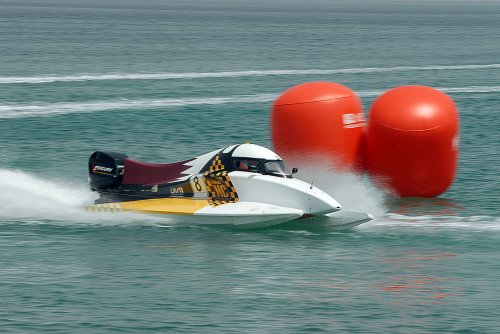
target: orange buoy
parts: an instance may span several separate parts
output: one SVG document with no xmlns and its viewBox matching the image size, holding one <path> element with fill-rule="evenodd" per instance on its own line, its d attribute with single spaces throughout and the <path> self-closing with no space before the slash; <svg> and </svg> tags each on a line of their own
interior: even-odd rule
<svg viewBox="0 0 500 334">
<path fill-rule="evenodd" d="M 271 117 L 271 124 L 274 149 L 287 160 L 297 163 L 303 162 L 304 158 L 326 160 L 330 162 L 331 166 L 343 169 L 357 167 L 360 159 L 360 145 L 363 132 L 364 120 L 361 102 L 358 96 L 349 88 L 340 84 L 331 82 L 310 82 L 295 86 L 287 90 L 274 102 Z"/>
<path fill-rule="evenodd" d="M 451 184 L 455 175 L 458 156 L 458 143 L 459 123 L 457 109 L 452 99 L 444 93 L 430 87 L 422 86 L 402 86 L 390 90 L 378 97 L 374 102 L 371 108 L 365 141 L 365 158 L 366 166 L 371 175 L 386 185 L 397 194 L 402 197 L 434 197 L 444 192 Z"/>
</svg>

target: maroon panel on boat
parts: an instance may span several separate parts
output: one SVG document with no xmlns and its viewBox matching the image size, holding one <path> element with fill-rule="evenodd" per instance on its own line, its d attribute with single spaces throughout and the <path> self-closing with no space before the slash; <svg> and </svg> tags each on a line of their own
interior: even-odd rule
<svg viewBox="0 0 500 334">
<path fill-rule="evenodd" d="M 145 185 L 160 184 L 170 182 L 180 177 L 186 176 L 181 174 L 181 173 L 189 168 L 189 166 L 185 166 L 184 164 L 193 160 L 193 159 L 170 164 L 156 164 L 144 163 L 127 158 L 124 158 L 124 169 L 123 184 Z"/>
</svg>

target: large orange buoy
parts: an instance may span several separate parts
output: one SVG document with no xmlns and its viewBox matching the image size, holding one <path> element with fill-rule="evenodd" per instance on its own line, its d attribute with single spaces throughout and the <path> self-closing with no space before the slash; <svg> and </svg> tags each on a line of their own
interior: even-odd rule
<svg viewBox="0 0 500 334">
<path fill-rule="evenodd" d="M 300 164 L 305 158 L 310 159 L 328 160 L 331 166 L 337 167 L 342 169 L 356 167 L 360 157 L 360 147 L 364 123 L 361 101 L 357 95 L 349 88 L 337 83 L 329 82 L 310 82 L 295 86 L 285 91 L 274 103 L 271 116 L 272 137 L 275 150 L 287 160 Z"/>
<path fill-rule="evenodd" d="M 402 86 L 390 90 L 378 97 L 374 102 L 371 108 L 365 141 L 365 158 L 366 166 L 371 175 L 386 185 L 401 197 L 433 197 L 445 192 L 454 179 L 458 155 L 458 135 L 459 129 L 458 112 L 452 99 L 444 93 L 430 87 L 422 86 Z"/>
</svg>

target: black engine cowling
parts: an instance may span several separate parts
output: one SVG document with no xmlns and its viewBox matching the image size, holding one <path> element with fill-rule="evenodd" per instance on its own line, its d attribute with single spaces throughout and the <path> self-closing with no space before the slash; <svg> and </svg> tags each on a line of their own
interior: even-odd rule
<svg viewBox="0 0 500 334">
<path fill-rule="evenodd" d="M 88 166 L 90 190 L 95 191 L 110 189 L 116 189 L 121 185 L 124 171 L 124 159 L 127 158 L 127 155 L 120 153 L 95 151 L 89 158 Z"/>
</svg>

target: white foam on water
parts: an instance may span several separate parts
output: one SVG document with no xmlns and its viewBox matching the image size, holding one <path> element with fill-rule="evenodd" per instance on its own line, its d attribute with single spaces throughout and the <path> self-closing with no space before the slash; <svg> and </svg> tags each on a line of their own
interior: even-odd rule
<svg viewBox="0 0 500 334">
<path fill-rule="evenodd" d="M 273 101 L 279 96 L 278 92 L 268 94 L 240 95 L 221 97 L 191 98 L 142 99 L 136 100 L 123 99 L 112 101 L 63 102 L 53 103 L 25 104 L 16 103 L 0 105 L 0 119 L 11 119 L 35 117 L 47 117 L 67 114 L 82 113 L 89 113 L 116 110 L 140 110 L 156 108 L 166 108 L 181 107 L 203 105 L 219 105 L 235 103 L 264 103 Z M 450 93 L 496 93 L 500 92 L 500 86 L 468 86 L 466 87 L 441 87 L 437 89 Z M 385 92 L 381 90 L 366 90 L 356 92 L 360 97 L 370 97 L 377 96 Z"/>
<path fill-rule="evenodd" d="M 64 181 L 44 179 L 29 173 L 17 170 L 0 169 L 0 204 L 0 224 L 9 223 L 94 226 L 118 226 L 143 225 L 167 228 L 175 226 L 175 222 L 148 215 L 127 213 L 101 213 L 84 211 L 84 206 L 93 203 L 97 195 L 89 191 L 86 185 L 80 184 L 74 184 Z M 461 216 L 444 212 L 440 214 L 436 212 L 416 215 L 388 212 L 388 207 L 385 203 L 385 194 L 373 185 L 366 177 L 350 173 L 343 173 L 302 167 L 298 177 L 307 182 L 314 182 L 314 185 L 327 192 L 342 204 L 344 210 L 366 212 L 375 216 L 374 220 L 357 227 L 357 229 L 381 231 L 388 228 L 402 228 L 410 230 L 440 229 L 449 231 L 455 229 L 477 231 L 500 231 L 500 217 L 482 216 Z"/>
<path fill-rule="evenodd" d="M 0 105 L 0 119 L 24 118 L 29 117 L 44 117 L 76 113 L 89 113 L 102 111 L 126 109 L 131 110 L 157 108 L 182 107 L 196 105 L 216 105 L 232 103 L 255 103 L 272 101 L 276 98 L 277 94 L 258 94 L 254 95 L 240 95 L 224 97 L 190 98 L 180 98 L 127 100 L 105 101 L 75 102 L 45 103 L 35 104 L 14 104 Z"/>
<path fill-rule="evenodd" d="M 117 225 L 143 223 L 151 223 L 159 219 L 149 219 L 141 215 L 124 213 L 119 214 L 86 212 L 83 207 L 92 203 L 98 196 L 91 192 L 86 185 L 72 183 L 68 182 L 43 179 L 32 174 L 17 170 L 0 169 L 0 222 L 15 222 L 39 224 L 48 223 L 62 225 L 74 224 Z"/>
<path fill-rule="evenodd" d="M 496 93 L 500 92 L 500 86 L 467 86 L 463 87 L 434 87 L 438 90 L 444 92 L 453 94 L 460 93 L 469 93 L 473 94 L 488 93 Z M 371 97 L 378 96 L 384 93 L 387 90 L 366 90 L 362 91 L 356 91 L 357 95 L 361 97 Z"/>
<path fill-rule="evenodd" d="M 296 177 L 306 182 L 311 183 L 332 196 L 342 205 L 342 209 L 348 211 L 354 211 L 370 213 L 376 218 L 384 216 L 388 209 L 384 203 L 385 199 L 384 192 L 377 188 L 370 182 L 366 176 L 354 173 L 334 171 L 335 170 L 324 168 L 317 168 L 320 164 L 315 163 L 315 167 L 304 165 L 299 167 L 299 172 Z"/>
<path fill-rule="evenodd" d="M 445 230 L 449 231 L 454 230 L 486 231 L 500 231 L 500 217 L 484 216 L 472 216 L 450 215 L 445 214 L 441 215 L 437 213 L 417 215 L 409 215 L 393 213 L 389 213 L 384 216 L 380 217 L 364 227 L 369 229 L 372 228 L 381 229 L 389 227 L 395 227 L 404 228 L 410 230 Z"/>
<path fill-rule="evenodd" d="M 0 76 L 0 84 L 34 84 L 58 82 L 106 81 L 109 80 L 159 80 L 182 79 L 217 78 L 242 77 L 297 75 L 311 75 L 348 74 L 378 73 L 389 72 L 421 71 L 438 70 L 460 70 L 483 69 L 491 69 L 500 68 L 500 64 L 467 64 L 463 65 L 439 65 L 417 66 L 377 67 L 346 68 L 342 69 L 316 69 L 294 70 L 257 70 L 235 71 L 209 72 L 151 73 L 121 73 L 99 74 L 60 75 L 16 76 Z"/>
<path fill-rule="evenodd" d="M 304 156 L 302 161 L 311 161 L 311 164 L 303 163 L 296 163 L 299 167 L 299 173 L 294 176 L 314 185 L 328 193 L 342 205 L 342 209 L 348 211 L 354 211 L 370 213 L 374 216 L 374 220 L 361 225 L 355 228 L 367 231 L 383 231 L 388 228 L 402 228 L 408 231 L 419 231 L 440 229 L 448 231 L 455 230 L 486 231 L 500 231 L 500 217 L 484 216 L 470 216 L 464 215 L 464 208 L 453 201 L 444 198 L 426 199 L 399 199 L 396 203 L 388 204 L 396 199 L 379 186 L 372 183 L 368 176 L 349 172 L 342 172 L 329 168 L 320 168 L 316 166 L 328 166 L 324 159 L 310 159 Z"/>
<path fill-rule="evenodd" d="M 438 87 L 437 89 L 441 90 L 448 93 L 495 93 L 500 92 L 500 86 L 470 86 L 466 87 Z"/>
</svg>

